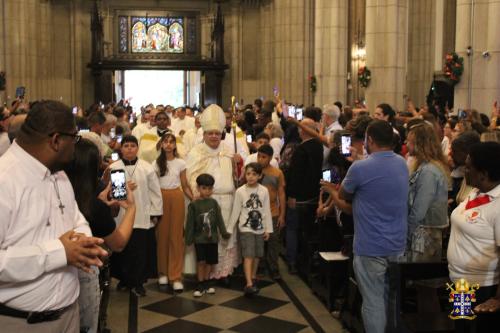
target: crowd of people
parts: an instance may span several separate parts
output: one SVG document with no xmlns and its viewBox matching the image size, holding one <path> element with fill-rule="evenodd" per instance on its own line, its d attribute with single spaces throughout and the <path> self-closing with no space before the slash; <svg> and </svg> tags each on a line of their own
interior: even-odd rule
<svg viewBox="0 0 500 333">
<path fill-rule="evenodd" d="M 175 292 L 182 292 L 184 274 L 196 274 L 198 281 L 194 297 L 215 293 L 215 280 L 229 284 L 235 268 L 242 264 L 246 282 L 243 292 L 249 297 L 259 292 L 258 267 L 263 260 L 272 279 L 281 279 L 278 257 L 283 251 L 289 273 L 307 275 L 315 251 L 342 251 L 353 258 L 354 273 L 363 299 L 362 314 L 366 332 L 384 332 L 386 324 L 389 261 L 404 257 L 412 261 L 448 260 L 451 281 L 463 278 L 482 287 L 477 291 L 478 332 L 484 327 L 498 327 L 500 304 L 499 274 L 500 212 L 500 130 L 499 108 L 494 104 L 490 117 L 477 111 L 423 106 L 419 109 L 409 100 L 406 111 L 398 112 L 384 102 L 372 110 L 344 106 L 339 102 L 305 109 L 300 120 L 288 114 L 291 107 L 277 98 L 225 110 L 215 104 L 202 109 L 148 104 L 137 113 L 124 103 L 97 104 L 86 110 L 47 100 L 33 103 L 0 110 L 0 286 L 0 325 L 25 332 L 30 324 L 45 325 L 47 331 L 73 332 L 76 326 L 87 332 L 97 332 L 98 314 L 106 309 L 106 301 L 100 299 L 99 276 L 109 266 L 120 290 L 129 289 L 140 297 L 146 294 L 144 282 L 156 277 L 160 286 L 170 285 Z M 124 170 L 127 194 L 125 201 L 113 198 L 110 179 L 113 172 Z"/>
</svg>

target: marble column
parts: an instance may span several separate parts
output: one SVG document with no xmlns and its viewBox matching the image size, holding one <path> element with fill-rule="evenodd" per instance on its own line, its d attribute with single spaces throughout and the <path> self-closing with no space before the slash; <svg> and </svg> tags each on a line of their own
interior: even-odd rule
<svg viewBox="0 0 500 333">
<path fill-rule="evenodd" d="M 464 58 L 464 70 L 461 80 L 455 87 L 455 95 L 454 104 L 455 108 L 473 108 L 488 115 L 495 100 L 500 100 L 500 30 L 498 26 L 498 18 L 500 14 L 500 2 L 493 0 L 457 0 L 457 22 L 462 22 L 456 26 L 456 52 Z M 471 45 L 471 53 L 467 56 L 467 49 Z M 490 56 L 482 56 L 487 50 Z"/>
<path fill-rule="evenodd" d="M 437 47 L 436 33 L 439 33 L 439 29 L 436 29 L 436 23 L 441 21 L 441 27 L 440 31 L 442 36 L 442 25 L 443 17 L 437 17 L 436 8 L 444 0 L 420 0 L 409 2 L 409 9 L 410 15 L 408 21 L 408 46 L 407 85 L 406 93 L 414 102 L 418 106 L 425 104 L 427 95 L 432 83 L 434 70 L 435 53 L 439 53 L 440 59 L 442 52 L 442 37 L 441 42 L 440 47 Z"/>
<path fill-rule="evenodd" d="M 347 0 L 316 0 L 315 13 L 315 21 L 314 69 L 317 80 L 317 91 L 314 96 L 314 105 L 321 107 L 325 104 L 334 102 L 338 100 L 346 104 L 347 82 L 347 25 L 348 5 Z"/>
<path fill-rule="evenodd" d="M 365 93 L 368 108 L 372 113 L 377 104 L 385 102 L 398 109 L 403 109 L 403 97 L 406 93 L 407 42 L 408 0 L 367 0 L 366 13 L 366 62 L 367 66 L 371 71 L 371 82 Z"/>
</svg>

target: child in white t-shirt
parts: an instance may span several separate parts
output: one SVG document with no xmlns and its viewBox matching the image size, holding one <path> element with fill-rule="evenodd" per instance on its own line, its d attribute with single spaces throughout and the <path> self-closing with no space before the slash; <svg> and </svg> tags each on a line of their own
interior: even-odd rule
<svg viewBox="0 0 500 333">
<path fill-rule="evenodd" d="M 246 284 L 244 291 L 246 295 L 251 295 L 257 293 L 258 289 L 255 282 L 256 274 L 260 258 L 264 256 L 264 243 L 269 237 L 269 233 L 273 232 L 272 216 L 271 214 L 269 194 L 267 188 L 258 182 L 262 177 L 262 167 L 257 163 L 250 163 L 245 168 L 245 173 L 246 183 L 236 190 L 232 211 L 227 230 L 233 230 L 234 225 L 238 222 L 242 255 L 244 259 L 244 269 Z"/>
</svg>

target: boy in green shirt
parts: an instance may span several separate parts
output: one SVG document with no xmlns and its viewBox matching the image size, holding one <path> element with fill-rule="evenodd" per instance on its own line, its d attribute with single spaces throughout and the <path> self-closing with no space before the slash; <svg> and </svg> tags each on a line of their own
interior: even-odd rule
<svg viewBox="0 0 500 333">
<path fill-rule="evenodd" d="M 218 246 L 219 236 L 219 232 L 225 240 L 231 236 L 226 230 L 220 208 L 216 200 L 211 198 L 215 181 L 211 175 L 207 174 L 201 174 L 196 178 L 197 188 L 200 195 L 200 198 L 190 203 L 188 209 L 187 220 L 185 230 L 185 243 L 188 246 L 194 243 L 197 260 L 197 275 L 199 283 L 193 294 L 196 297 L 201 297 L 204 293 L 215 294 L 215 289 L 207 285 L 212 266 L 218 263 Z"/>
</svg>

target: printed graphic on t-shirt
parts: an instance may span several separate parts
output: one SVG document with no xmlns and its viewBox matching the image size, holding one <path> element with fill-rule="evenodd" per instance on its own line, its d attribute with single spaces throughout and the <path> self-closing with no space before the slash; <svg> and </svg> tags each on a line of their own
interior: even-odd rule
<svg viewBox="0 0 500 333">
<path fill-rule="evenodd" d="M 256 209 L 264 207 L 263 206 L 257 193 L 251 193 L 249 200 L 245 204 L 245 208 L 251 209 L 248 214 L 248 217 L 243 227 L 249 227 L 255 231 L 263 229 L 262 218 L 261 212 Z"/>
<path fill-rule="evenodd" d="M 211 223 L 210 216 L 214 210 L 212 209 L 208 210 L 210 211 L 200 214 L 199 216 L 202 220 L 202 229 L 205 234 L 209 237 L 211 237 Z"/>
</svg>

